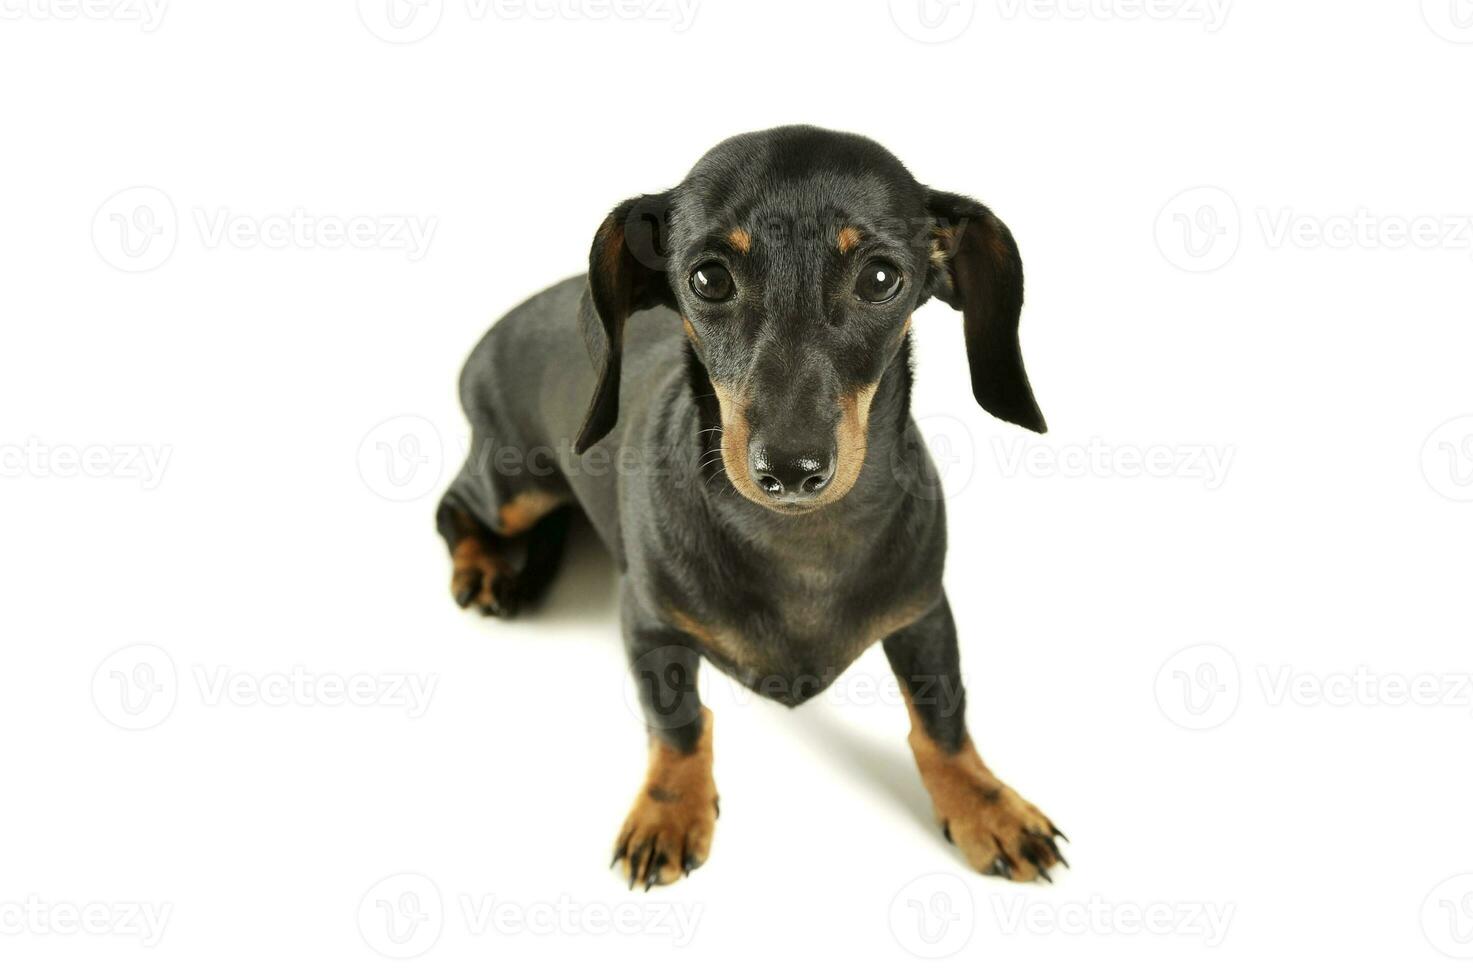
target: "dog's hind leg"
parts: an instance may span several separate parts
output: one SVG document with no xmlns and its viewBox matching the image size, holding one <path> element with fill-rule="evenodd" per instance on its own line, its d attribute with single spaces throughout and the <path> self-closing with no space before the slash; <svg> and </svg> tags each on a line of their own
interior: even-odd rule
<svg viewBox="0 0 1473 980">
<path fill-rule="evenodd" d="M 436 515 L 437 526 L 452 556 L 451 593 L 462 609 L 474 605 L 485 614 L 507 617 L 540 598 L 550 583 L 560 563 L 571 513 L 561 495 L 534 488 L 510 494 L 482 520 L 453 485 L 441 502 Z"/>
</svg>

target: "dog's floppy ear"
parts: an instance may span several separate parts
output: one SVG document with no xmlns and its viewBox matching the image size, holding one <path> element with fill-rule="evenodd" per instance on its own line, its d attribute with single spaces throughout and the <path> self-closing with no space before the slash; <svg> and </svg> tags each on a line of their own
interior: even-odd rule
<svg viewBox="0 0 1473 980">
<path fill-rule="evenodd" d="M 580 455 L 606 435 L 616 425 L 618 415 L 622 343 L 625 322 L 632 313 L 659 305 L 675 306 L 666 277 L 663 247 L 670 217 L 669 196 L 664 194 L 627 199 L 610 213 L 595 234 L 589 257 L 588 288 L 579 312 L 585 339 L 599 376 L 583 425 L 573 446 Z"/>
<path fill-rule="evenodd" d="M 1042 434 L 1047 427 L 1027 376 L 1020 349 L 1019 324 L 1023 299 L 1023 270 L 1017 246 L 1007 227 L 985 205 L 958 194 L 928 190 L 927 203 L 934 230 L 930 292 L 963 314 L 965 340 L 974 396 L 979 405 L 996 417 Z"/>
</svg>

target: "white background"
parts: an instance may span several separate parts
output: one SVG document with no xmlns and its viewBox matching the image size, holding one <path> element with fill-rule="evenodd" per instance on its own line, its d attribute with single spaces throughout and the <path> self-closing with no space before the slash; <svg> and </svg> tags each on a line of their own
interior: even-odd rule
<svg viewBox="0 0 1473 980">
<path fill-rule="evenodd" d="M 475 976 L 597 970 L 600 976 L 915 969 L 979 976 L 1129 969 L 1136 976 L 1237 976 L 1266 969 L 1463 976 L 1472 944 L 1473 874 L 1469 587 L 1473 478 L 1467 93 L 1473 70 L 1473 13 L 1465 1 L 1238 3 L 961 1 L 922 9 L 917 0 L 811 3 L 700 0 L 688 25 L 647 2 L 643 18 L 527 14 L 435 0 L 395 32 L 385 3 L 169 3 L 156 22 L 117 2 L 80 15 L 63 0 L 2 0 L 4 181 L 0 188 L 0 595 L 3 599 L 0 969 L 11 977 L 260 975 Z M 916 411 L 947 468 L 952 544 L 948 578 L 970 684 L 972 730 L 985 758 L 1074 838 L 1054 887 L 975 877 L 936 832 L 903 738 L 908 723 L 876 649 L 821 700 L 789 713 L 709 676 L 723 811 L 710 864 L 678 887 L 630 896 L 604 865 L 644 769 L 644 734 L 625 697 L 611 567 L 585 534 L 544 612 L 509 624 L 457 611 L 431 513 L 468 436 L 454 390 L 462 359 L 490 322 L 529 293 L 581 268 L 593 229 L 618 199 L 671 185 L 720 137 L 793 120 L 863 131 L 891 147 L 925 183 L 983 198 L 1015 229 L 1029 276 L 1024 351 L 1052 432 L 1037 438 L 987 418 L 968 399 L 958 317 L 936 303 L 919 313 Z M 372 704 L 324 704 L 320 690 L 274 688 L 294 671 L 321 684 L 368 678 Z M 405 216 L 432 230 L 420 255 L 386 231 Z M 386 688 L 409 675 L 434 687 L 416 707 Z M 162 935 L 131 926 L 130 907 L 168 916 Z M 333 225 L 361 218 L 366 241 L 338 244 Z M 270 236 L 294 213 L 310 231 L 284 241 Z"/>
</svg>

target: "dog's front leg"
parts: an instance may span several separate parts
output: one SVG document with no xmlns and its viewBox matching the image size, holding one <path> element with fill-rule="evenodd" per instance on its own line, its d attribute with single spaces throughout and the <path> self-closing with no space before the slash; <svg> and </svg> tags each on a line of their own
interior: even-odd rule
<svg viewBox="0 0 1473 980">
<path fill-rule="evenodd" d="M 956 632 L 949 605 L 944 597 L 937 606 L 913 624 L 887 637 L 882 644 L 906 698 L 912 726 L 909 740 L 924 783 L 932 799 L 935 812 L 947 839 L 958 846 L 975 869 L 1021 881 L 1050 877 L 1047 869 L 1063 859 L 1053 838 L 1063 836 L 1039 810 L 1002 782 L 984 765 L 964 726 L 965 696 L 960 674 Z"/>
<path fill-rule="evenodd" d="M 620 864 L 631 886 L 643 881 L 646 891 L 655 884 L 669 884 L 703 864 L 708 855 L 719 810 L 712 768 L 712 713 L 702 705 L 695 685 L 700 658 L 690 637 L 662 626 L 638 622 L 625 601 L 625 640 L 648 732 L 649 758 L 647 776 L 615 843 L 614 862 Z"/>
</svg>

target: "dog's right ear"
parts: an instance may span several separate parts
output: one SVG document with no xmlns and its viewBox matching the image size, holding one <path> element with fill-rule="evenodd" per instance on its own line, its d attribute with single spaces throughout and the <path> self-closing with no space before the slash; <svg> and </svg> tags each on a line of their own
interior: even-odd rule
<svg viewBox="0 0 1473 980">
<path fill-rule="evenodd" d="M 616 425 L 618 415 L 622 343 L 625 323 L 632 313 L 659 305 L 676 306 L 666 276 L 665 242 L 670 220 L 670 201 L 668 193 L 628 199 L 612 210 L 595 234 L 589 258 L 588 285 L 579 313 L 585 339 L 598 373 L 597 385 L 573 450 L 581 454 L 605 436 Z"/>
</svg>

